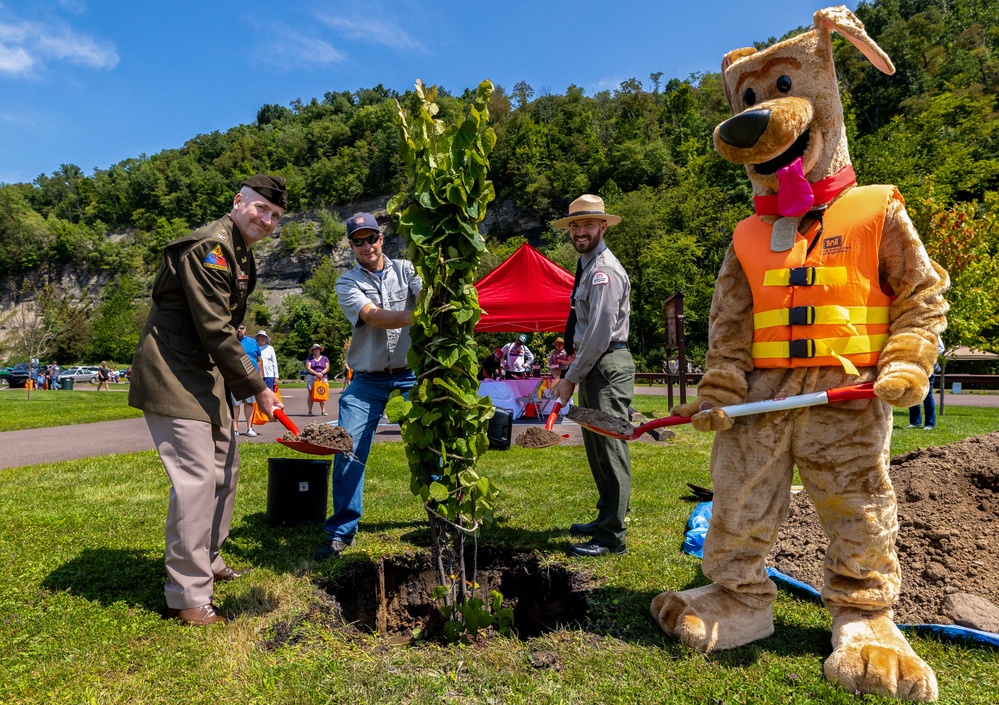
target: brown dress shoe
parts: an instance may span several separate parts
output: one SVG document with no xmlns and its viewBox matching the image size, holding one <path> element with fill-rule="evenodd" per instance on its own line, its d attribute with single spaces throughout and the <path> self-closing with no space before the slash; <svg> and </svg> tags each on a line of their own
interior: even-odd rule
<svg viewBox="0 0 999 705">
<path fill-rule="evenodd" d="M 216 580 L 221 580 L 226 581 L 240 578 L 249 571 L 245 570 L 235 570 L 227 566 L 213 575 Z"/>
<path fill-rule="evenodd" d="M 168 608 L 167 613 L 167 617 L 179 619 L 189 626 L 200 626 L 217 623 L 227 623 L 232 620 L 232 616 L 223 612 L 211 603 L 198 607 L 183 609 Z"/>
</svg>

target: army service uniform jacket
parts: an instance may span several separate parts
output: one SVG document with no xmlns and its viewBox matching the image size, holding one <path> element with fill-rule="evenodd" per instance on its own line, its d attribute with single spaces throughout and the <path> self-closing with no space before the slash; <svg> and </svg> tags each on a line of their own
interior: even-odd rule
<svg viewBox="0 0 999 705">
<path fill-rule="evenodd" d="M 229 424 L 229 391 L 239 399 L 250 398 L 267 387 L 236 337 L 235 329 L 244 318 L 247 299 L 257 282 L 253 256 L 229 215 L 168 244 L 152 290 L 152 308 L 142 333 L 132 365 L 129 400 L 131 406 L 159 415 L 203 421 L 222 426 Z"/>
</svg>

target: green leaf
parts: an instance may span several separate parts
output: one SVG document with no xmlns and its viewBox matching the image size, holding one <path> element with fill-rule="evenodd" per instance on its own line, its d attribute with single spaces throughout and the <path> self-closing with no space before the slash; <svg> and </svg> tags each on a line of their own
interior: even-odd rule
<svg viewBox="0 0 999 705">
<path fill-rule="evenodd" d="M 413 404 L 400 395 L 389 399 L 385 408 L 385 412 L 391 422 L 395 423 L 409 414 Z"/>
<path fill-rule="evenodd" d="M 448 488 L 439 482 L 431 482 L 429 489 L 429 494 L 431 498 L 439 502 L 445 502 L 448 498 L 449 495 Z"/>
</svg>

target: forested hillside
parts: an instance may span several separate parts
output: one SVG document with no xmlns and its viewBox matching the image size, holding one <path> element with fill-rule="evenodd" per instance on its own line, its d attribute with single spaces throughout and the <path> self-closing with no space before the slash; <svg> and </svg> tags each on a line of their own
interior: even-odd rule
<svg viewBox="0 0 999 705">
<path fill-rule="evenodd" d="M 0 185 L 0 276 L 8 283 L 2 325 L 9 330 L 13 300 L 34 300 L 47 339 L 45 356 L 67 363 L 109 358 L 127 363 L 136 342 L 148 284 L 164 242 L 228 211 L 237 184 L 254 172 L 278 173 L 288 179 L 291 212 L 309 215 L 284 224 L 273 247 L 278 255 L 295 255 L 313 263 L 302 276 L 303 291 L 270 308 L 257 296 L 249 324 L 270 330 L 282 360 L 300 359 L 314 338 L 337 350 L 347 331 L 330 292 L 338 270 L 328 256 L 344 237 L 341 222 L 356 201 L 389 196 L 401 187 L 394 99 L 411 106 L 416 97 L 377 87 L 260 107 L 255 123 L 192 138 L 180 148 L 132 158 L 88 176 L 74 164 L 26 183 Z M 490 219 L 490 268 L 526 238 L 571 271 L 576 256 L 562 235 L 546 227 L 581 192 L 599 193 L 624 222 L 609 231 L 608 242 L 633 278 L 632 347 L 641 366 L 656 370 L 663 355 L 662 300 L 676 289 L 686 294 L 687 332 L 695 358 L 703 355 L 714 278 L 736 222 L 751 212 L 750 186 L 743 169 L 718 159 L 711 144 L 712 128 L 729 114 L 717 72 L 678 78 L 658 72 L 624 81 L 617 90 L 589 95 L 573 84 L 563 94 L 539 93 L 524 82 L 495 91 L 489 110 L 498 139 L 489 170 L 501 201 L 514 204 L 517 218 Z M 853 157 L 861 183 L 897 183 L 932 256 L 949 268 L 955 283 L 947 345 L 995 346 L 999 319 L 993 281 L 999 276 L 999 127 L 995 103 L 999 86 L 999 3 L 985 0 L 887 0 L 860 4 L 856 12 L 898 68 L 894 76 L 881 75 L 851 45 L 837 38 L 836 56 Z M 78 266 L 102 286 L 82 293 L 62 288 L 63 267 Z M 461 112 L 473 93 L 468 88 L 439 99 L 444 113 Z M 23 355 L 10 338 L 0 360 Z M 535 336 L 535 350 L 553 337 Z"/>
</svg>

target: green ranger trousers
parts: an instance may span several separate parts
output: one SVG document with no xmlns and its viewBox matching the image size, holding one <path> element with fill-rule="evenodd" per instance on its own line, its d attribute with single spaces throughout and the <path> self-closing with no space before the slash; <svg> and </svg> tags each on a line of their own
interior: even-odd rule
<svg viewBox="0 0 999 705">
<path fill-rule="evenodd" d="M 608 437 L 583 429 L 582 434 L 587 457 L 599 496 L 597 504 L 598 516 L 595 522 L 597 531 L 593 539 L 605 546 L 616 547 L 625 543 L 625 518 L 629 507 L 631 482 L 629 442 Z M 581 407 L 596 410 L 615 417 L 627 419 L 629 407 L 634 393 L 635 367 L 630 351 L 625 348 L 611 350 L 604 354 L 578 386 L 578 402 Z"/>
</svg>

